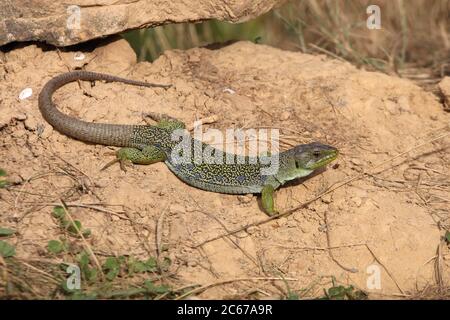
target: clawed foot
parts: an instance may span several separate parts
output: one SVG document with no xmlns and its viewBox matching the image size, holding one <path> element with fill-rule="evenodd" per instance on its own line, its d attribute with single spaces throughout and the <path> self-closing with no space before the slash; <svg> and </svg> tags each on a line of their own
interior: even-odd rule
<svg viewBox="0 0 450 320">
<path fill-rule="evenodd" d="M 127 172 L 127 167 L 132 167 L 132 163 L 130 160 L 126 159 L 124 159 L 116 158 L 109 162 L 99 170 L 102 171 L 103 171 L 114 164 L 118 162 L 122 171 Z"/>
</svg>

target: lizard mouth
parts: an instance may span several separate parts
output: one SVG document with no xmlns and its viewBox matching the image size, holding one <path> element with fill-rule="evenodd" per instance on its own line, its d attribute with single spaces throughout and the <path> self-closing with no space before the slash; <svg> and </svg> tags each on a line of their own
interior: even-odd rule
<svg viewBox="0 0 450 320">
<path fill-rule="evenodd" d="M 314 170 L 318 168 L 322 167 L 335 160 L 337 157 L 339 153 L 337 149 L 332 149 L 330 150 L 324 151 L 321 155 L 319 159 L 314 159 L 310 160 L 308 164 L 308 168 Z"/>
</svg>

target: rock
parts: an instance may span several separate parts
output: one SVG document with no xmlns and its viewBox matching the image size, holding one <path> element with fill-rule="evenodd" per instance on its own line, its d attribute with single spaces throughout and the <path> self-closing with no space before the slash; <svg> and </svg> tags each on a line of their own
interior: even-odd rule
<svg viewBox="0 0 450 320">
<path fill-rule="evenodd" d="M 289 111 L 285 111 L 281 113 L 280 116 L 280 120 L 285 121 L 287 120 L 292 116 L 290 112 Z"/>
<path fill-rule="evenodd" d="M 47 123 L 43 125 L 43 129 L 40 135 L 40 136 L 42 139 L 46 139 L 50 137 L 53 132 L 53 127 Z"/>
<path fill-rule="evenodd" d="M 108 179 L 104 178 L 99 178 L 98 180 L 94 181 L 94 186 L 100 188 L 105 188 L 109 185 L 110 181 Z"/>
<path fill-rule="evenodd" d="M 32 117 L 28 117 L 24 122 L 24 125 L 26 129 L 30 131 L 34 131 L 36 130 L 38 126 L 38 122 L 37 122 L 36 118 Z"/>
<path fill-rule="evenodd" d="M 123 0 L 116 1 L 84 0 L 77 1 L 75 5 L 58 1 L 42 0 L 18 0 L 13 2 L 9 1 L 0 1 L 0 46 L 11 42 L 32 41 L 43 41 L 58 46 L 67 46 L 108 35 L 117 34 L 127 30 L 162 25 L 168 23 L 176 23 L 198 21 L 213 19 L 237 23 L 254 18 L 267 12 L 284 0 L 201 0 L 197 1 L 169 0 L 154 1 L 150 0 L 127 1 Z"/>
<path fill-rule="evenodd" d="M 96 48 L 91 54 L 95 57 L 89 65 L 90 69 L 95 71 L 110 70 L 111 67 L 117 70 L 126 70 L 131 68 L 136 62 L 136 55 L 134 51 L 125 39 L 120 39 L 120 40 L 112 42 L 107 45 Z"/>
<path fill-rule="evenodd" d="M 330 204 L 332 201 L 332 196 L 329 192 L 329 194 L 325 194 L 321 199 L 323 203 Z"/>
<path fill-rule="evenodd" d="M 253 201 L 253 196 L 252 194 L 248 194 L 246 195 L 238 195 L 238 199 L 240 203 L 245 204 L 249 203 Z"/>
</svg>

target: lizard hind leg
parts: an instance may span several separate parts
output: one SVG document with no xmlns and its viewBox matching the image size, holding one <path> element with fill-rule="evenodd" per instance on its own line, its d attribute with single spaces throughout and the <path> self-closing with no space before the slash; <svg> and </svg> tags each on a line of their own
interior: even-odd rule
<svg viewBox="0 0 450 320">
<path fill-rule="evenodd" d="M 115 163 L 119 162 L 122 170 L 126 172 L 126 165 L 131 164 L 129 163 L 146 165 L 164 161 L 166 160 L 166 154 L 158 148 L 154 146 L 150 145 L 145 147 L 141 150 L 136 148 L 125 147 L 117 150 L 115 159 L 104 166 L 102 169 L 103 170 Z"/>
</svg>

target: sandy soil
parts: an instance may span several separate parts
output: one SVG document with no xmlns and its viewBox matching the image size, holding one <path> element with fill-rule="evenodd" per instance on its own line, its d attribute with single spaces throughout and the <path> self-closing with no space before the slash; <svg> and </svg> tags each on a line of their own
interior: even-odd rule
<svg viewBox="0 0 450 320">
<path fill-rule="evenodd" d="M 329 286 L 332 275 L 341 283 L 353 285 L 371 293 L 371 297 L 392 297 L 408 293 L 436 283 L 435 268 L 437 264 L 444 283 L 450 283 L 450 252 L 444 244 L 436 257 L 444 230 L 450 227 L 450 167 L 449 136 L 429 143 L 375 169 L 370 168 L 419 144 L 448 133 L 449 114 L 444 112 L 438 98 L 407 81 L 382 74 L 358 70 L 349 64 L 323 57 L 283 51 L 242 41 L 217 50 L 201 48 L 184 51 L 169 51 L 152 64 L 146 62 L 136 63 L 135 55 L 123 39 L 86 53 L 83 61 L 74 60 L 75 52 L 44 51 L 35 45 L 24 46 L 1 55 L 0 81 L 0 167 L 8 171 L 10 180 L 16 184 L 8 189 L 0 189 L 0 226 L 18 229 L 18 235 L 10 240 L 17 248 L 18 258 L 40 258 L 48 241 L 60 236 L 60 228 L 51 214 L 52 206 L 62 198 L 70 204 L 86 205 L 70 207 L 72 215 L 93 231 L 89 242 L 99 255 L 131 254 L 143 257 L 156 255 L 156 233 L 167 250 L 161 254 L 172 258 L 177 285 L 208 284 L 229 279 L 282 276 L 288 278 L 291 291 L 312 287 L 306 296 L 316 296 Z M 79 142 L 53 131 L 40 115 L 37 104 L 37 96 L 44 83 L 53 76 L 82 65 L 85 69 L 149 81 L 174 84 L 170 90 L 140 88 L 114 83 L 71 83 L 57 92 L 55 100 L 64 112 L 94 122 L 143 124 L 145 111 L 163 112 L 191 124 L 197 119 L 217 116 L 217 121 L 205 127 L 218 129 L 271 127 L 282 128 L 283 146 L 316 140 L 337 146 L 342 151 L 336 165 L 301 184 L 293 184 L 279 190 L 276 199 L 280 210 L 287 210 L 366 170 L 371 174 L 348 183 L 288 216 L 194 248 L 205 240 L 247 224 L 267 219 L 260 209 L 256 196 L 239 196 L 210 193 L 190 187 L 180 181 L 161 163 L 148 166 L 134 166 L 124 174 L 117 165 L 100 172 L 101 167 L 111 160 L 112 148 Z M 201 298 L 241 297 L 257 291 L 256 297 L 279 297 L 285 289 L 283 281 L 236 281 L 213 287 L 200 294 Z M 381 271 L 381 288 L 367 288 L 372 264 Z M 27 87 L 33 88 L 33 96 L 23 100 L 18 98 L 20 92 Z"/>
</svg>

